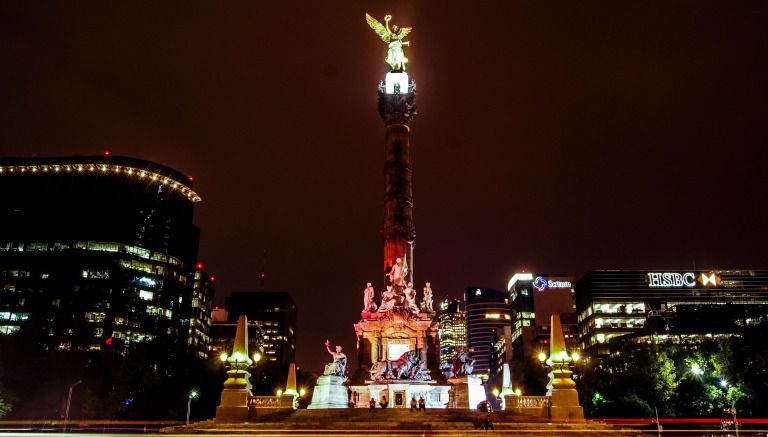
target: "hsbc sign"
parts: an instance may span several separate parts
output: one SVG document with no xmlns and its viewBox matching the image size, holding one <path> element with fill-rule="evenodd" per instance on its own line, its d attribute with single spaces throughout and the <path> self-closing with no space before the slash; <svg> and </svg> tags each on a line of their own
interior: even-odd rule
<svg viewBox="0 0 768 437">
<path fill-rule="evenodd" d="M 720 285 L 721 279 L 715 272 L 705 272 L 698 274 L 691 272 L 650 272 L 645 275 L 649 288 L 681 288 L 685 287 L 690 288 L 696 287 L 698 283 L 706 287 L 714 287 Z"/>
</svg>

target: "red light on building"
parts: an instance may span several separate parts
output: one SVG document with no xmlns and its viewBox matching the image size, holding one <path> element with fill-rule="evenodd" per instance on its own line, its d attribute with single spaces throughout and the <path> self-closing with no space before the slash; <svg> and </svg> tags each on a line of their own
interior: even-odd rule
<svg viewBox="0 0 768 437">
<path fill-rule="evenodd" d="M 211 275 L 210 277 L 210 281 L 213 282 L 215 282 L 215 276 Z"/>
<path fill-rule="evenodd" d="M 110 156 L 111 154 L 112 153 L 108 150 L 105 150 L 104 153 L 105 156 Z"/>
<path fill-rule="evenodd" d="M 113 337 L 110 337 L 106 339 L 105 342 L 106 345 L 111 345 L 113 341 Z"/>
<path fill-rule="evenodd" d="M 194 181 L 194 176 L 190 175 L 189 174 L 188 178 L 190 181 Z"/>
<path fill-rule="evenodd" d="M 198 270 L 202 270 L 204 266 L 203 263 L 197 263 L 196 267 Z"/>
</svg>

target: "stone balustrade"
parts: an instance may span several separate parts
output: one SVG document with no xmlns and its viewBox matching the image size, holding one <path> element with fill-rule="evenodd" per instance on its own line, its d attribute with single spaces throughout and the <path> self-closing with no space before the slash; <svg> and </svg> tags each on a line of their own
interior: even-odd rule
<svg viewBox="0 0 768 437">
<path fill-rule="evenodd" d="M 506 398 L 507 408 L 535 408 L 550 407 L 550 398 L 546 396 L 510 396 Z"/>
<path fill-rule="evenodd" d="M 248 399 L 248 408 L 277 408 L 281 407 L 281 397 L 275 396 L 250 396 Z"/>
</svg>

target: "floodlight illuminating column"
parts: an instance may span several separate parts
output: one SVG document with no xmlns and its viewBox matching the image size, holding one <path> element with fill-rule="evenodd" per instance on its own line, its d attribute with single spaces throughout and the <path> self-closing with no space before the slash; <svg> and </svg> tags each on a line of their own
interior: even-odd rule
<svg viewBox="0 0 768 437">
<path fill-rule="evenodd" d="M 416 113 L 415 94 L 415 84 L 405 71 L 394 72 L 390 71 L 386 76 L 385 81 L 380 84 L 378 94 L 378 111 L 386 127 L 385 136 L 385 156 L 384 177 L 385 181 L 384 214 L 384 221 L 381 233 L 384 249 L 384 257 L 385 269 L 388 260 L 394 261 L 405 256 L 412 273 L 414 265 L 413 254 L 415 239 L 415 231 L 413 216 L 412 163 L 409 135 L 410 131 L 410 122 Z"/>
</svg>

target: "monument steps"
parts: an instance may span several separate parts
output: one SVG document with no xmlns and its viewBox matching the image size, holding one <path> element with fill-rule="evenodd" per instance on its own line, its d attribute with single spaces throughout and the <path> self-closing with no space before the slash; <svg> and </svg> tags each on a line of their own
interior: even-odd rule
<svg viewBox="0 0 768 437">
<path fill-rule="evenodd" d="M 193 434 L 256 434 L 268 432 L 278 435 L 290 432 L 294 434 L 331 433 L 335 432 L 350 434 L 356 431 L 374 434 L 375 433 L 418 432 L 430 424 L 437 434 L 447 434 L 466 435 L 475 433 L 473 421 L 478 412 L 472 410 L 452 409 L 434 409 L 412 412 L 408 409 L 377 409 L 375 413 L 370 413 L 365 409 L 300 410 L 272 413 L 252 418 L 250 422 L 240 424 L 218 423 L 212 420 L 165 430 L 163 432 Z M 618 434 L 616 428 L 591 422 L 567 423 L 554 423 L 538 418 L 510 414 L 502 412 L 491 414 L 496 433 L 514 433 L 536 435 L 561 435 L 565 433 L 585 432 L 591 435 L 638 435 L 634 431 Z"/>
</svg>

